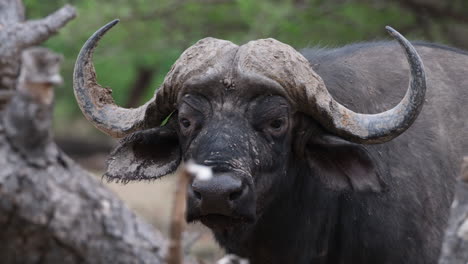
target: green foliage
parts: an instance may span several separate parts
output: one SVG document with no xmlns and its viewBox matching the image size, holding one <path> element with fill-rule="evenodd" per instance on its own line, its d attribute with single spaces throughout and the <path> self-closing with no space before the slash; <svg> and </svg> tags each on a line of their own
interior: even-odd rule
<svg viewBox="0 0 468 264">
<path fill-rule="evenodd" d="M 175 112 L 175 110 L 173 111 L 162 121 L 160 125 L 161 127 L 166 126 L 174 112 Z"/>
<path fill-rule="evenodd" d="M 62 120 L 79 115 L 79 110 L 75 102 L 72 89 L 72 72 L 75 59 L 82 45 L 91 34 L 101 26 L 115 18 L 121 18 L 121 23 L 105 36 L 96 52 L 94 60 L 100 83 L 105 86 L 112 87 L 114 97 L 119 104 L 125 104 L 138 68 L 142 66 L 154 69 L 157 74 L 141 102 L 148 100 L 163 80 L 165 75 L 179 55 L 188 47 L 200 39 L 209 36 L 225 39 L 241 44 L 253 39 L 272 37 L 299 49 L 308 46 L 335 46 L 353 42 L 387 38 L 384 26 L 391 25 L 397 29 L 405 28 L 414 23 L 414 15 L 395 4 L 383 4 L 379 1 L 367 1 L 313 0 L 187 0 L 137 0 L 133 1 L 119 0 L 47 0 L 47 4 L 38 0 L 24 0 L 29 18 L 43 17 L 67 3 L 74 5 L 78 10 L 79 16 L 45 44 L 52 49 L 64 54 L 63 74 L 65 81 L 64 87 L 58 90 L 57 117 Z M 420 38 L 419 35 L 408 36 Z"/>
</svg>

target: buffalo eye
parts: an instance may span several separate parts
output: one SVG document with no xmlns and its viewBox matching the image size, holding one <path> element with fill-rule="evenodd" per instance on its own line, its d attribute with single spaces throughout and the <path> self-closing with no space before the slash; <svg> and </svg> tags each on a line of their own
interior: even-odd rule
<svg viewBox="0 0 468 264">
<path fill-rule="evenodd" d="M 266 123 L 263 129 L 264 129 L 264 131 L 275 137 L 279 137 L 283 135 L 287 130 L 287 117 L 279 117 L 281 118 L 276 118 Z"/>
<path fill-rule="evenodd" d="M 205 117 L 209 115 L 211 107 L 209 102 L 204 96 L 189 94 L 184 95 L 181 103 L 178 109 L 178 116 L 177 114 L 179 130 L 182 136 L 186 137 L 195 133 L 199 131 L 203 125 Z"/>
<path fill-rule="evenodd" d="M 180 115 L 179 119 L 179 123 L 180 131 L 183 133 L 181 134 L 187 136 L 193 132 L 198 123 L 193 117 L 186 116 L 182 117 Z"/>
<path fill-rule="evenodd" d="M 179 121 L 180 125 L 185 128 L 189 128 L 191 124 L 191 123 L 188 119 L 184 118 L 181 118 Z"/>
<path fill-rule="evenodd" d="M 252 123 L 253 128 L 258 131 L 263 133 L 269 138 L 278 138 L 283 136 L 288 130 L 289 126 L 290 110 L 290 106 L 288 102 L 284 97 L 275 95 L 273 96 L 263 96 L 255 98 L 251 104 L 249 111 L 250 119 Z"/>
<path fill-rule="evenodd" d="M 277 130 L 281 129 L 285 122 L 284 119 L 280 118 L 281 119 L 276 119 L 271 122 L 270 124 L 270 128 L 275 129 L 273 130 Z"/>
</svg>

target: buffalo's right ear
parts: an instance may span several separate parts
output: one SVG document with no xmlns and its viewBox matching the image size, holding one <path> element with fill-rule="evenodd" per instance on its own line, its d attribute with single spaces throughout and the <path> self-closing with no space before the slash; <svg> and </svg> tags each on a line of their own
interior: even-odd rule
<svg viewBox="0 0 468 264">
<path fill-rule="evenodd" d="M 124 138 L 111 154 L 107 162 L 107 171 L 103 176 L 109 180 L 113 180 L 121 182 L 126 182 L 134 180 L 145 180 L 156 179 L 171 173 L 177 169 L 181 159 L 181 153 L 179 145 L 177 132 L 165 126 L 139 131 L 138 131 Z"/>
<path fill-rule="evenodd" d="M 304 160 L 309 168 L 313 176 L 320 180 L 323 185 L 329 189 L 341 192 L 367 192 L 378 193 L 386 190 L 386 185 L 383 179 L 382 172 L 377 163 L 378 160 L 375 154 L 371 153 L 366 146 L 350 142 L 328 132 L 310 117 L 299 113 L 296 117 L 296 121 L 294 149 L 296 155 Z"/>
<path fill-rule="evenodd" d="M 328 187 L 335 190 L 349 190 L 363 192 L 381 192 L 386 187 L 381 177 L 381 173 L 376 165 L 372 156 L 362 145 L 349 142 L 336 136 L 322 134 L 311 138 L 306 147 L 306 157 L 310 167 L 314 169 L 316 176 Z"/>
</svg>

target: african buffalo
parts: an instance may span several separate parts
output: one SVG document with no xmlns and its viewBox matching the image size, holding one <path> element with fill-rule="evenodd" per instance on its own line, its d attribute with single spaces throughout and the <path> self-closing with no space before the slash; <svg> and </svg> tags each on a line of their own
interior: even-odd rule
<svg viewBox="0 0 468 264">
<path fill-rule="evenodd" d="M 300 53 L 289 46 L 273 39 L 259 39 L 240 46 L 224 40 L 205 38 L 188 48 L 175 63 L 153 98 L 147 104 L 135 109 L 125 109 L 114 104 L 110 90 L 97 85 L 92 59 L 92 53 L 98 41 L 118 21 L 113 21 L 96 32 L 84 45 L 77 59 L 74 75 L 74 89 L 77 100 L 86 118 L 104 132 L 115 137 L 124 137 L 108 161 L 107 178 L 120 181 L 155 179 L 174 172 L 181 161 L 191 160 L 212 167 L 215 176 L 209 181 L 192 180 L 188 190 L 187 221 L 201 221 L 212 230 L 216 239 L 227 251 L 250 259 L 251 263 L 395 263 L 436 263 L 452 198 L 454 181 L 462 155 L 467 153 L 467 145 L 462 135 L 466 133 L 468 86 L 468 53 L 443 46 L 424 43 L 411 43 L 391 28 L 386 29 L 399 42 L 378 42 L 354 44 L 334 49 L 307 49 Z M 167 118 L 167 124 L 160 125 Z"/>
</svg>

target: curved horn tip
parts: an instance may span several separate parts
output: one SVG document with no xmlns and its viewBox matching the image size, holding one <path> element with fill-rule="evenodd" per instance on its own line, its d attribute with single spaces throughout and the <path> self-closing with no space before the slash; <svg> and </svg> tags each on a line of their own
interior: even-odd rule
<svg viewBox="0 0 468 264">
<path fill-rule="evenodd" d="M 115 19 L 108 23 L 107 25 L 112 25 L 113 26 L 120 22 L 120 19 L 116 18 L 118 19 Z"/>
<path fill-rule="evenodd" d="M 106 32 L 113 27 L 118 23 L 120 22 L 120 19 L 115 19 L 110 22 L 109 22 L 105 25 L 99 30 L 97 31 L 102 33 L 101 35 Z"/>
<path fill-rule="evenodd" d="M 92 57 L 92 53 L 100 39 L 104 36 L 104 34 L 117 24 L 121 20 L 117 19 L 115 19 L 103 26 L 95 32 L 94 33 L 85 43 L 79 52 L 75 67 L 75 70 L 82 57 L 87 57 L 91 58 Z"/>
<path fill-rule="evenodd" d="M 335 101 L 331 101 L 337 105 L 333 108 L 340 109 L 335 113 L 330 113 L 330 118 L 332 125 L 328 129 L 336 133 L 349 141 L 362 144 L 375 144 L 387 142 L 398 136 L 411 126 L 420 112 L 424 102 L 426 87 L 426 82 L 424 69 L 422 61 L 416 50 L 410 42 L 402 35 L 390 26 L 384 27 L 392 37 L 396 39 L 405 52 L 410 68 L 411 75 L 410 80 L 410 84 L 404 97 L 396 106 L 389 110 L 378 114 L 363 114 L 355 113 Z M 355 120 L 355 124 L 350 126 L 350 120 Z"/>
<path fill-rule="evenodd" d="M 395 31 L 397 31 L 392 27 L 387 25 L 386 27 L 385 25 L 385 29 L 390 32 Z"/>
<path fill-rule="evenodd" d="M 387 25 L 386 27 L 385 25 L 385 28 L 388 33 L 393 36 L 398 35 L 399 35 L 399 32 L 397 31 L 392 27 Z"/>
<path fill-rule="evenodd" d="M 405 39 L 401 33 L 400 33 L 396 30 L 390 26 L 385 26 L 385 28 L 390 35 L 398 40 L 403 39 Z"/>
</svg>

